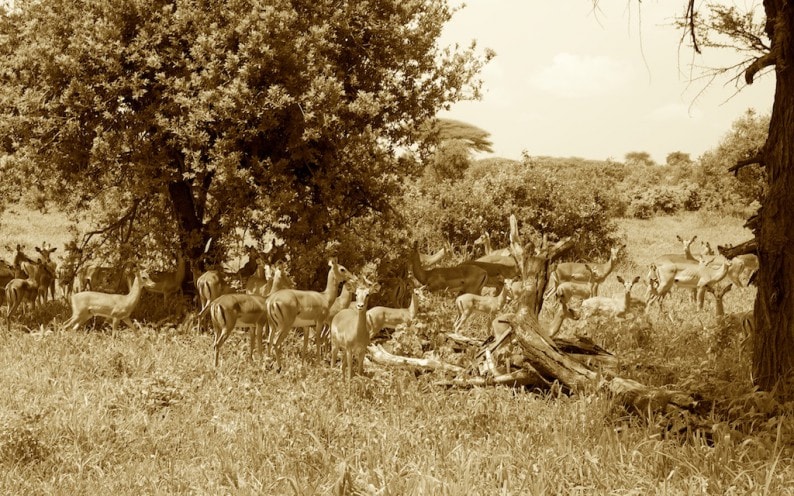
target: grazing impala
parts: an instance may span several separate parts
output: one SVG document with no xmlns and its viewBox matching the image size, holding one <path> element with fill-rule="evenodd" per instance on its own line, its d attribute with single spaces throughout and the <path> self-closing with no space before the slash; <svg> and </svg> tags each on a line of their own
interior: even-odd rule
<svg viewBox="0 0 794 496">
<path fill-rule="evenodd" d="M 291 328 L 313 326 L 317 335 L 316 343 L 318 354 L 321 350 L 321 341 L 320 336 L 323 324 L 328 320 L 328 313 L 338 294 L 339 284 L 343 281 L 356 280 L 355 276 L 344 267 L 338 264 L 335 258 L 328 261 L 329 269 L 326 286 L 323 292 L 289 289 L 282 289 L 270 295 L 267 300 L 267 316 L 271 339 L 270 340 L 278 367 L 281 367 L 280 353 L 282 344 Z M 304 332 L 303 356 L 305 357 L 308 347 L 308 331 Z"/>
<path fill-rule="evenodd" d="M 725 260 L 719 268 L 715 270 L 709 266 L 713 259 L 703 258 L 697 265 L 689 264 L 669 264 L 658 266 L 651 264 L 649 274 L 649 279 L 656 279 L 658 283 L 658 289 L 654 299 L 658 304 L 661 311 L 663 300 L 673 286 L 691 289 L 696 295 L 696 303 L 699 310 L 703 308 L 704 295 L 707 288 L 722 280 L 727 274 L 732 264 L 730 260 Z"/>
</svg>

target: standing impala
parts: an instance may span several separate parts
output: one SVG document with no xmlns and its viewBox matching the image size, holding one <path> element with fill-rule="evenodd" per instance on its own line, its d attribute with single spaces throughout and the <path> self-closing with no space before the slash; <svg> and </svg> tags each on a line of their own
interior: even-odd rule
<svg viewBox="0 0 794 496">
<path fill-rule="evenodd" d="M 492 321 L 495 315 L 503 308 L 512 292 L 513 279 L 504 279 L 500 293 L 496 296 L 485 296 L 470 294 L 465 294 L 458 297 L 455 302 L 457 310 L 457 317 L 453 326 L 454 332 L 459 332 L 463 325 L 473 314 L 478 313 L 484 314 L 490 316 Z"/>
<path fill-rule="evenodd" d="M 316 344 L 319 353 L 321 346 L 319 335 L 322 331 L 322 326 L 328 319 L 328 313 L 338 294 L 339 284 L 343 281 L 356 280 L 355 276 L 344 267 L 338 264 L 334 257 L 328 261 L 329 269 L 326 286 L 323 292 L 289 289 L 280 290 L 270 295 L 267 300 L 267 318 L 271 336 L 270 343 L 273 348 L 277 366 L 281 367 L 280 353 L 282 344 L 291 328 L 313 326 L 317 335 Z M 308 346 L 308 330 L 304 334 L 303 356 L 305 357 Z"/>
<path fill-rule="evenodd" d="M 400 324 L 410 325 L 415 318 L 418 312 L 418 299 L 423 287 L 412 288 L 410 304 L 407 308 L 396 308 L 381 306 L 376 306 L 367 310 L 367 320 L 370 336 L 374 336 L 381 330 L 385 328 L 395 328 Z"/>
<path fill-rule="evenodd" d="M 163 294 L 163 301 L 167 304 L 168 297 L 181 292 L 181 288 L 186 272 L 186 262 L 181 252 L 177 251 L 176 257 L 177 259 L 177 265 L 175 271 L 164 271 L 151 274 L 152 285 L 146 288 L 150 292 L 159 293 Z"/>
<path fill-rule="evenodd" d="M 552 271 L 550 276 L 547 290 L 544 294 L 544 298 L 548 298 L 555 294 L 557 285 L 564 282 L 590 283 L 590 297 L 597 296 L 599 286 L 613 270 L 615 262 L 624 245 L 615 245 L 610 250 L 610 258 L 603 264 L 589 263 L 565 262 L 557 264 L 556 268 Z"/>
<path fill-rule="evenodd" d="M 210 303 L 209 308 L 215 336 L 213 345 L 215 366 L 218 367 L 221 347 L 231 334 L 235 327 L 253 327 L 249 332 L 249 359 L 251 359 L 255 348 L 260 358 L 262 354 L 262 343 L 263 329 L 267 322 L 267 298 L 261 295 L 249 294 L 230 293 L 221 295 Z"/>
<path fill-rule="evenodd" d="M 72 315 L 68 321 L 64 323 L 64 327 L 76 330 L 92 317 L 103 317 L 112 321 L 112 331 L 114 335 L 119 321 L 123 322 L 132 328 L 133 324 L 129 317 L 138 304 L 144 287 L 148 288 L 154 284 L 144 270 L 138 270 L 130 287 L 130 292 L 125 295 L 112 294 L 90 291 L 86 291 L 73 294 L 71 298 Z"/>
<path fill-rule="evenodd" d="M 430 291 L 448 290 L 462 294 L 467 293 L 480 294 L 488 278 L 488 273 L 482 268 L 472 265 L 463 264 L 452 267 L 443 267 L 425 270 L 421 263 L 418 248 L 418 242 L 414 242 L 413 248 L 409 256 L 412 269 L 415 278 Z"/>
<path fill-rule="evenodd" d="M 367 323 L 367 307 L 370 294 L 378 291 L 380 287 L 377 283 L 372 283 L 365 280 L 367 285 L 356 288 L 356 300 L 355 309 L 343 309 L 333 318 L 330 329 L 331 341 L 331 347 L 330 364 L 333 369 L 335 365 L 337 352 L 342 351 L 342 374 L 348 381 L 352 380 L 352 376 L 356 373 L 363 376 L 363 361 L 370 342 L 370 335 Z"/>
<path fill-rule="evenodd" d="M 659 266 L 651 264 L 649 274 L 649 279 L 656 279 L 658 283 L 658 290 L 653 299 L 658 302 L 661 311 L 663 300 L 673 285 L 684 288 L 691 289 L 696 295 L 696 303 L 699 310 L 703 308 L 704 295 L 707 288 L 722 280 L 727 274 L 732 264 L 730 260 L 725 260 L 719 268 L 715 270 L 709 266 L 713 259 L 701 259 L 698 265 L 691 265 L 667 264 Z"/>
</svg>

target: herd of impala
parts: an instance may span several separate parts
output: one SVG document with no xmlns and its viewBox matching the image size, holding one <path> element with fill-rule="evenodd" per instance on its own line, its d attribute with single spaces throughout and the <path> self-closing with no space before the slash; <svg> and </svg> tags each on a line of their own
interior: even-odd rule
<svg viewBox="0 0 794 496">
<path fill-rule="evenodd" d="M 306 355 L 312 328 L 318 355 L 329 348 L 332 367 L 341 352 L 343 374 L 349 378 L 355 373 L 362 373 L 364 356 L 371 338 L 382 329 L 411 324 L 417 315 L 419 297 L 423 290 L 456 293 L 454 331 L 459 332 L 471 316 L 478 313 L 494 317 L 521 288 L 514 259 L 507 248 L 493 249 L 487 232 L 473 243 L 484 250 L 484 256 L 449 267 L 437 267 L 450 250 L 446 247 L 431 255 L 421 254 L 415 242 L 408 257 L 411 274 L 407 285 L 412 291 L 408 308 L 368 307 L 369 295 L 381 290 L 381 285 L 356 276 L 334 259 L 328 260 L 328 274 L 324 291 L 299 290 L 294 288 L 283 261 L 271 265 L 257 250 L 249 248 L 247 265 L 231 276 L 219 270 L 192 271 L 199 303 L 198 324 L 208 315 L 214 329 L 214 364 L 219 365 L 221 347 L 236 327 L 249 327 L 249 356 L 262 355 L 265 342 L 279 369 L 282 364 L 282 345 L 292 329 L 304 328 L 302 357 Z M 177 253 L 175 271 L 150 272 L 136 266 L 116 268 L 88 265 L 69 271 L 57 266 L 50 255 L 57 249 L 46 243 L 35 249 L 39 256 L 34 258 L 25 253 L 25 246 L 17 245 L 13 262 L 9 265 L 0 259 L 0 298 L 5 299 L 8 331 L 13 314 L 55 298 L 56 282 L 60 282 L 63 294 L 71 304 L 72 315 L 62 326 L 76 330 L 93 317 L 109 318 L 114 334 L 120 321 L 132 327 L 131 314 L 138 304 L 144 290 L 163 294 L 164 300 L 180 292 L 186 273 L 186 260 Z M 584 322 L 594 314 L 620 318 L 637 309 L 646 311 L 652 303 L 657 303 L 660 311 L 665 297 L 674 286 L 691 290 L 698 309 L 702 309 L 705 291 L 714 294 L 717 315 L 724 314 L 722 298 L 732 285 L 745 286 L 743 275 L 758 269 L 756 255 L 743 255 L 714 266 L 713 251 L 708 243 L 701 243 L 701 251 L 696 255 L 691 252 L 696 236 L 686 239 L 677 237 L 683 248 L 682 253 L 666 254 L 655 258 L 647 275 L 648 289 L 645 300 L 630 294 L 639 277 L 628 280 L 616 276 L 625 290 L 615 297 L 598 296 L 599 287 L 612 272 L 623 245 L 614 246 L 605 263 L 558 263 L 551 271 L 545 297 L 559 304 L 559 312 Z M 572 310 L 572 300 L 581 300 L 578 312 Z M 495 320 L 491 330 L 497 336 L 501 330 Z M 226 280 L 240 280 L 240 291 Z M 483 295 L 486 286 L 494 289 Z M 727 277 L 729 284 L 718 284 Z"/>
</svg>

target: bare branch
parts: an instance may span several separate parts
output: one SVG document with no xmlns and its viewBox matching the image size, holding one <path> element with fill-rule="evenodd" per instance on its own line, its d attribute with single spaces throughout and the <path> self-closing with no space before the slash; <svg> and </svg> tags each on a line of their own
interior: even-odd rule
<svg viewBox="0 0 794 496">
<path fill-rule="evenodd" d="M 753 84 L 755 75 L 761 70 L 765 68 L 776 64 L 777 60 L 776 52 L 773 50 L 756 59 L 745 71 L 745 82 L 749 85 Z"/>
<path fill-rule="evenodd" d="M 745 159 L 737 161 L 738 162 L 727 170 L 732 173 L 736 176 L 741 168 L 754 164 L 758 164 L 765 167 L 765 156 L 763 152 L 760 153 L 752 157 Z"/>
<path fill-rule="evenodd" d="M 694 0 L 688 0 L 685 18 L 687 22 L 688 26 L 687 31 L 685 31 L 684 36 L 688 30 L 690 37 L 695 52 L 701 55 L 701 51 L 697 41 L 696 32 L 695 21 L 697 14 L 695 10 Z"/>
<path fill-rule="evenodd" d="M 128 210 L 120 217 L 110 224 L 101 229 L 87 232 L 84 235 L 80 250 L 84 250 L 91 238 L 96 235 L 103 235 L 109 232 L 124 228 L 126 223 L 128 227 L 128 232 L 132 230 L 132 226 L 136 216 L 141 200 L 135 200 Z M 125 235 L 125 239 L 129 237 L 129 232 Z M 100 245 L 104 243 L 104 241 L 100 243 Z"/>
<path fill-rule="evenodd" d="M 735 246 L 728 245 L 722 246 L 718 246 L 718 252 L 726 258 L 731 259 L 737 256 L 747 254 L 757 254 L 757 247 L 758 249 L 757 239 L 754 238 Z"/>
</svg>

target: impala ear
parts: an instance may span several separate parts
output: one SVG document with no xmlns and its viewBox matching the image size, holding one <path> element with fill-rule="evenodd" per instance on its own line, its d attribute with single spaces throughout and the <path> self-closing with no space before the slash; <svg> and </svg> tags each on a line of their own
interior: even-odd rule
<svg viewBox="0 0 794 496">
<path fill-rule="evenodd" d="M 622 284 L 626 283 L 625 282 L 621 276 L 617 276 L 617 280 Z"/>
<path fill-rule="evenodd" d="M 635 278 L 633 280 L 632 284 L 636 284 L 640 280 L 640 276 L 635 276 Z"/>
</svg>

